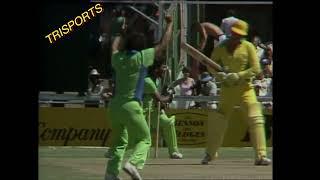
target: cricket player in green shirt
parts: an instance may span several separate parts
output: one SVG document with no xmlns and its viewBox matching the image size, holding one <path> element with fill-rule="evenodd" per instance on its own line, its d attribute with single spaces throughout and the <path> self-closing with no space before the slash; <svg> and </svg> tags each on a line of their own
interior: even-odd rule
<svg viewBox="0 0 320 180">
<path fill-rule="evenodd" d="M 153 64 L 154 59 L 158 59 L 166 48 L 171 38 L 173 25 L 171 16 L 166 16 L 165 20 L 167 24 L 166 30 L 159 44 L 152 48 L 146 48 L 146 39 L 144 35 L 140 33 L 133 32 L 127 35 L 126 34 L 125 43 L 123 43 L 123 36 L 117 36 L 113 42 L 112 47 L 112 58 L 111 62 L 112 66 L 115 71 L 115 94 L 110 103 L 109 108 L 110 122 L 112 130 L 112 143 L 111 148 L 113 149 L 111 158 L 108 160 L 106 169 L 105 180 L 110 180 L 119 179 L 118 177 L 121 167 L 122 162 L 128 143 L 128 137 L 133 145 L 133 152 L 129 157 L 128 161 L 124 165 L 123 170 L 133 179 L 138 180 L 142 179 L 137 169 L 142 170 L 151 144 L 150 132 L 141 105 L 142 100 L 145 74 L 147 74 L 147 68 Z M 124 44 L 124 49 L 121 48 L 121 43 Z"/>
<path fill-rule="evenodd" d="M 172 95 L 168 96 L 161 96 L 159 92 L 158 93 L 158 88 L 155 82 L 157 78 L 162 78 L 163 75 L 167 68 L 165 65 L 160 62 L 156 62 L 153 66 L 149 67 L 148 77 L 145 78 L 144 95 L 143 101 L 144 111 L 146 119 L 147 119 L 150 112 L 151 119 L 150 123 L 152 128 L 155 128 L 157 123 L 158 112 L 156 108 L 158 103 L 155 102 L 167 103 L 172 101 Z M 164 139 L 168 146 L 169 157 L 173 159 L 182 159 L 183 155 L 179 152 L 177 144 L 176 132 L 175 127 L 175 116 L 172 116 L 169 118 L 162 109 L 160 113 L 159 125 L 163 132 Z"/>
</svg>

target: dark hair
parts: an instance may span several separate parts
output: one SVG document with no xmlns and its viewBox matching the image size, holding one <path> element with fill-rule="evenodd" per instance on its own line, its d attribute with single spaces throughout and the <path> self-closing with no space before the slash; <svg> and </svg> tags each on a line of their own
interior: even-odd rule
<svg viewBox="0 0 320 180">
<path fill-rule="evenodd" d="M 191 69 L 187 67 L 184 67 L 182 70 L 183 73 L 190 73 L 191 71 Z"/>
<path fill-rule="evenodd" d="M 143 33 L 133 32 L 129 34 L 126 39 L 126 50 L 133 50 L 140 51 L 146 48 L 146 39 Z"/>
<path fill-rule="evenodd" d="M 161 68 L 163 64 L 164 65 L 165 65 L 164 61 L 154 61 L 153 65 L 148 68 L 148 75 L 151 76 L 152 76 L 154 71 L 157 69 Z"/>
</svg>

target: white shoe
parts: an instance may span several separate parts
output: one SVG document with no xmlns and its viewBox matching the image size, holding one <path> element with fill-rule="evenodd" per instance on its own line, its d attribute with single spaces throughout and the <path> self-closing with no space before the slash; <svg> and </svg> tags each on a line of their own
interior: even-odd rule
<svg viewBox="0 0 320 180">
<path fill-rule="evenodd" d="M 256 159 L 255 161 L 255 165 L 259 166 L 258 165 L 266 166 L 270 165 L 272 161 L 268 158 L 264 157 L 260 158 L 262 159 Z"/>
<path fill-rule="evenodd" d="M 123 169 L 132 179 L 133 180 L 142 180 L 142 178 L 139 173 L 135 166 L 130 163 L 131 162 L 126 162 L 123 168 Z"/>
<path fill-rule="evenodd" d="M 183 157 L 183 155 L 181 153 L 177 152 L 173 152 L 170 157 L 172 159 L 182 159 Z"/>
<path fill-rule="evenodd" d="M 112 174 L 108 174 L 105 176 L 105 180 L 122 180 L 120 178 Z"/>
<path fill-rule="evenodd" d="M 201 164 L 208 164 L 212 159 L 212 157 L 207 153 L 205 153 L 205 157 L 202 159 Z"/>
</svg>

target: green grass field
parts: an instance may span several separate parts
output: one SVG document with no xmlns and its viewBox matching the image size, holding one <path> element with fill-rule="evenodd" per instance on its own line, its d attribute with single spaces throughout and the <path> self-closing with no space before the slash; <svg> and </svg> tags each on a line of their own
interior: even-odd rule
<svg viewBox="0 0 320 180">
<path fill-rule="evenodd" d="M 184 154 L 184 159 L 180 160 L 174 160 L 168 158 L 167 148 L 160 148 L 158 159 L 153 159 L 154 148 L 151 149 L 151 156 L 147 161 L 145 167 L 141 173 L 144 179 L 158 179 L 197 179 L 201 180 L 210 179 L 222 179 L 226 180 L 253 179 L 261 180 L 272 179 L 272 166 L 253 166 L 253 149 L 249 147 L 247 148 L 221 148 L 219 152 L 219 158 L 210 164 L 208 165 L 201 165 L 200 162 L 204 152 L 204 148 L 180 148 L 180 151 Z M 103 180 L 105 171 L 107 158 L 103 157 L 107 148 L 85 147 L 39 147 L 39 180 Z M 123 171 L 119 174 L 122 179 L 131 179 Z M 272 148 L 268 148 L 269 157 L 272 158 Z"/>
</svg>

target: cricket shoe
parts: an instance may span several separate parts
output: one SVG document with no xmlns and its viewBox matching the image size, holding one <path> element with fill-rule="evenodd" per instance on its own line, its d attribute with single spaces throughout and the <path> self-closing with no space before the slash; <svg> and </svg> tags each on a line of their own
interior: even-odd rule
<svg viewBox="0 0 320 180">
<path fill-rule="evenodd" d="M 263 158 L 257 159 L 255 161 L 255 165 L 260 166 L 267 166 L 271 164 L 273 162 L 271 160 L 265 157 L 261 157 Z"/>
<path fill-rule="evenodd" d="M 205 155 L 201 162 L 201 164 L 207 165 L 211 160 L 212 162 L 212 157 L 207 153 L 205 153 Z"/>
<path fill-rule="evenodd" d="M 173 152 L 170 157 L 172 159 L 182 159 L 183 157 L 183 155 L 181 153 L 177 152 Z"/>
<path fill-rule="evenodd" d="M 108 174 L 105 176 L 105 180 L 122 180 L 120 178 L 112 174 Z"/>
<path fill-rule="evenodd" d="M 131 162 L 126 162 L 123 168 L 123 169 L 132 179 L 133 180 L 142 180 L 142 178 L 139 173 L 135 166 L 130 163 Z"/>
</svg>

